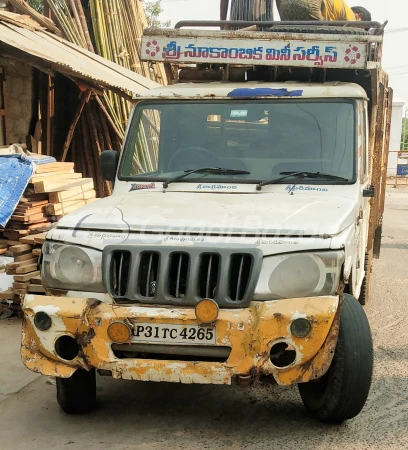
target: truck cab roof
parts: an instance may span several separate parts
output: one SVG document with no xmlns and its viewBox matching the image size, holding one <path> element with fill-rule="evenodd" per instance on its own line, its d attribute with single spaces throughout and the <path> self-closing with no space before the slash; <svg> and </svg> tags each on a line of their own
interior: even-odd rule
<svg viewBox="0 0 408 450">
<path fill-rule="evenodd" d="M 354 83 L 335 82 L 313 83 L 287 82 L 250 82 L 240 83 L 213 82 L 209 83 L 183 83 L 175 85 L 169 85 L 138 93 L 135 99 L 200 99 L 223 98 L 252 98 L 256 97 L 263 98 L 284 98 L 288 97 L 309 98 L 360 98 L 367 99 L 366 91 L 360 86 Z"/>
</svg>

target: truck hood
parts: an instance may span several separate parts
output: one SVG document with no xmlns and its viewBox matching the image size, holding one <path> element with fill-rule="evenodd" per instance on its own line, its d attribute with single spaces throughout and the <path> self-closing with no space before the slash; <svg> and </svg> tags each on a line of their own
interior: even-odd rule
<svg viewBox="0 0 408 450">
<path fill-rule="evenodd" d="M 62 218 L 58 224 L 58 228 L 81 230 L 91 230 L 118 231 L 144 233 L 171 233 L 219 235 L 224 234 L 232 235 L 253 234 L 259 236 L 277 235 L 304 236 L 334 236 L 352 224 L 356 217 L 357 201 L 340 195 L 301 193 L 290 195 L 284 191 L 275 193 L 239 194 L 181 192 L 143 191 L 132 192 L 125 195 L 115 195 L 95 202 L 79 209 Z"/>
</svg>

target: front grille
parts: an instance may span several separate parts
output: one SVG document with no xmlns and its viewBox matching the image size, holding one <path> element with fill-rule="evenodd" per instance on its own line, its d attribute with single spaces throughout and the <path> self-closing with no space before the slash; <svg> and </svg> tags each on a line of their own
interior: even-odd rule
<svg viewBox="0 0 408 450">
<path fill-rule="evenodd" d="M 208 249 L 201 247 L 190 247 L 182 251 L 174 247 L 153 246 L 148 249 L 141 246 L 109 246 L 104 249 L 103 256 L 103 279 L 108 292 L 113 298 L 120 302 L 136 302 L 147 304 L 194 305 L 203 298 L 212 298 L 222 307 L 241 308 L 249 305 L 258 280 L 262 262 L 262 252 L 258 249 Z"/>
</svg>

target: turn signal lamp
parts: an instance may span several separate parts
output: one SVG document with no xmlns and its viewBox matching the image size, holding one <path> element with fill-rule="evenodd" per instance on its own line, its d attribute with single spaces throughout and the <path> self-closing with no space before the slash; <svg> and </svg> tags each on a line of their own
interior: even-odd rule
<svg viewBox="0 0 408 450">
<path fill-rule="evenodd" d="M 198 320 L 203 324 L 209 324 L 214 322 L 218 318 L 219 312 L 219 308 L 217 304 L 214 300 L 210 299 L 203 299 L 196 305 L 195 309 L 195 313 Z"/>
<path fill-rule="evenodd" d="M 130 342 L 132 334 L 129 326 L 122 322 L 114 322 L 109 325 L 107 332 L 109 337 L 114 343 L 121 344 Z"/>
</svg>

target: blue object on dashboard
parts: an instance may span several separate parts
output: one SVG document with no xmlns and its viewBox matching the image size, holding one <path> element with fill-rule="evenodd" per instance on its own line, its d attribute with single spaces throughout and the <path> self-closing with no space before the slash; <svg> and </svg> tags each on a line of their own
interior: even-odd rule
<svg viewBox="0 0 408 450">
<path fill-rule="evenodd" d="M 241 97 L 245 98 L 254 97 L 301 97 L 303 94 L 303 90 L 289 90 L 285 88 L 277 89 L 263 87 L 261 88 L 238 88 L 231 91 L 228 95 L 228 97 Z"/>
</svg>

